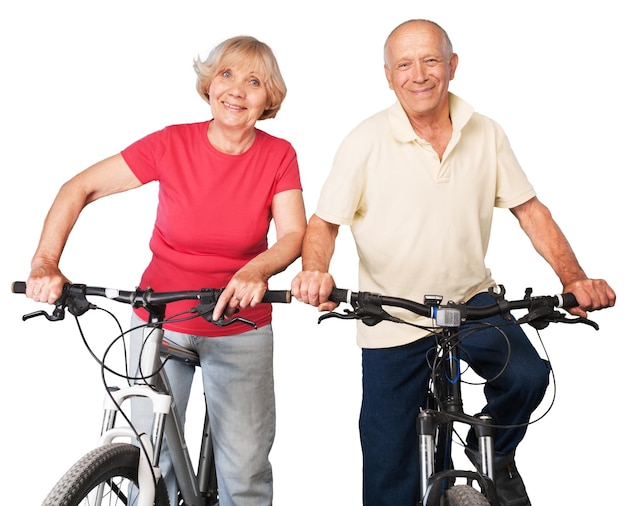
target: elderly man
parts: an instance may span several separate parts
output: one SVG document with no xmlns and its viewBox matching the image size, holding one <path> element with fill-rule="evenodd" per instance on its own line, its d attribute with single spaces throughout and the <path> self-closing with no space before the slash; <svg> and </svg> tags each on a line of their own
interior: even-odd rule
<svg viewBox="0 0 626 506">
<path fill-rule="evenodd" d="M 558 275 L 564 291 L 574 293 L 580 305 L 569 312 L 577 315 L 614 305 L 616 295 L 604 280 L 589 279 L 579 264 L 569 244 L 548 210 L 540 201 L 516 159 L 500 125 L 474 111 L 471 106 L 447 90 L 457 68 L 458 58 L 444 29 L 429 20 L 409 20 L 393 30 L 384 45 L 385 75 L 398 100 L 393 106 L 363 121 L 349 134 L 340 147 L 305 236 L 302 255 L 302 270 L 292 282 L 293 296 L 326 312 L 336 306 L 327 300 L 335 281 L 328 270 L 340 224 L 351 226 L 359 257 L 359 289 L 421 301 L 427 293 L 437 293 L 447 299 L 481 306 L 493 302 L 487 290 L 497 285 L 484 263 L 494 207 L 509 208 L 536 249 Z M 359 323 L 357 337 L 362 350 L 363 392 L 360 427 L 363 456 L 363 499 L 365 505 L 414 506 L 419 497 L 416 419 L 420 406 L 425 406 L 429 374 L 426 353 L 433 345 L 434 336 L 411 327 L 384 322 L 372 328 Z M 464 358 L 486 381 L 486 412 L 492 415 L 498 425 L 512 427 L 498 430 L 495 440 L 497 494 L 503 506 L 519 506 L 531 504 L 515 466 L 514 453 L 525 433 L 530 416 L 542 400 L 548 383 L 550 364 L 540 358 L 519 326 L 504 327 L 512 352 L 507 365 L 508 347 L 501 333 L 488 328 L 464 340 Z M 476 446 L 475 434 L 468 434 L 468 453 Z"/>
</svg>

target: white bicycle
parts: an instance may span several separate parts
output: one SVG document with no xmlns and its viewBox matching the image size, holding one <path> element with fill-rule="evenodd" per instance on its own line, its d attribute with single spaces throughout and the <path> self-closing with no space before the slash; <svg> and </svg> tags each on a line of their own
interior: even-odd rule
<svg viewBox="0 0 626 506">
<path fill-rule="evenodd" d="M 165 306 L 169 303 L 184 300 L 197 300 L 198 304 L 190 311 L 189 317 L 203 317 L 210 324 L 223 326 L 238 321 L 256 327 L 255 323 L 236 316 L 230 319 L 212 320 L 212 312 L 223 289 L 208 288 L 199 290 L 168 292 L 155 292 L 149 289 L 126 291 L 75 284 L 66 284 L 53 312 L 37 311 L 23 316 L 23 320 L 44 315 L 49 321 L 63 320 L 66 309 L 77 318 L 90 310 L 99 308 L 86 297 L 97 296 L 147 309 L 150 318 L 144 329 L 144 343 L 140 363 L 141 378 L 130 378 L 135 382 L 122 388 L 109 387 L 105 397 L 103 422 L 98 445 L 79 460 L 63 475 L 43 502 L 43 506 L 131 505 L 138 506 L 170 506 L 169 498 L 159 467 L 159 459 L 164 435 L 166 436 L 179 489 L 177 504 L 188 506 L 214 506 L 219 504 L 209 418 L 206 414 L 198 463 L 195 469 L 191 461 L 180 418 L 171 400 L 167 379 L 162 365 L 164 360 L 182 360 L 190 364 L 199 365 L 198 358 L 187 350 L 177 348 L 163 343 Z M 128 425 L 118 426 L 116 422 L 124 404 L 134 397 L 144 397 L 151 400 L 153 409 L 153 421 L 151 435 L 137 433 L 124 414 Z M 266 290 L 262 303 L 289 303 L 291 299 L 290 291 Z M 14 282 L 11 289 L 15 293 L 25 293 L 25 282 Z"/>
</svg>

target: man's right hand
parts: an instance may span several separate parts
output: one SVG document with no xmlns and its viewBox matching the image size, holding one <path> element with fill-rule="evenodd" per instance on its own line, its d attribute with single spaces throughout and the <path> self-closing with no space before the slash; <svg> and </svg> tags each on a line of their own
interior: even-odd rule
<svg viewBox="0 0 626 506">
<path fill-rule="evenodd" d="M 291 292 L 293 297 L 300 301 L 317 307 L 320 312 L 327 311 L 331 311 L 337 307 L 336 303 L 329 301 L 329 297 L 335 285 L 334 279 L 328 272 L 312 271 L 301 271 L 293 280 L 291 284 Z"/>
</svg>

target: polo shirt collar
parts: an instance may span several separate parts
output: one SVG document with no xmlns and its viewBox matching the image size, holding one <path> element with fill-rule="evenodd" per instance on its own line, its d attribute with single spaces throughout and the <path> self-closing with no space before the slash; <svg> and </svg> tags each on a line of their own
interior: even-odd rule
<svg viewBox="0 0 626 506">
<path fill-rule="evenodd" d="M 392 134 L 399 142 L 410 142 L 414 140 L 420 140 L 414 131 L 406 114 L 398 100 L 389 108 L 388 113 Z M 452 93 L 449 93 L 450 112 L 452 119 L 453 130 L 459 132 L 467 123 L 475 111 L 468 103 Z"/>
</svg>

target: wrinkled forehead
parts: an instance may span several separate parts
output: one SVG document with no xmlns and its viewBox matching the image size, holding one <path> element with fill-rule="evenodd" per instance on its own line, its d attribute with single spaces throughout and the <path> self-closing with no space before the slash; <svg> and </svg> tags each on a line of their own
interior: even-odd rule
<svg viewBox="0 0 626 506">
<path fill-rule="evenodd" d="M 418 53 L 445 56 L 449 55 L 450 50 L 444 36 L 438 28 L 428 23 L 416 23 L 403 26 L 390 36 L 387 46 L 387 57 L 394 59 L 401 58 Z"/>
</svg>

